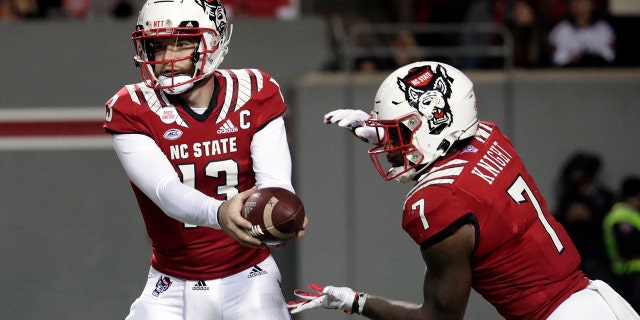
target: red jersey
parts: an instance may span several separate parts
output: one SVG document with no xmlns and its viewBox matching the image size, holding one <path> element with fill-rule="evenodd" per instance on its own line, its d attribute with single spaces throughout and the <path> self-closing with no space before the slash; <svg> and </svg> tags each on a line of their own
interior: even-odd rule
<svg viewBox="0 0 640 320">
<path fill-rule="evenodd" d="M 451 157 L 443 159 L 433 164 L 409 193 L 404 204 L 403 228 L 423 249 L 447 237 L 464 224 L 473 223 L 476 231 L 475 249 L 472 258 L 472 287 L 492 304 L 502 316 L 508 319 L 546 319 L 567 297 L 588 286 L 588 280 L 579 268 L 580 257 L 570 238 L 560 224 L 549 214 L 545 201 L 507 137 L 493 123 L 481 122 L 477 133 L 471 143 Z"/>
<path fill-rule="evenodd" d="M 107 102 L 107 120 L 104 127 L 110 133 L 130 133 L 147 135 L 153 139 L 169 160 L 182 181 L 209 196 L 223 201 L 255 185 L 256 181 L 252 165 L 250 146 L 254 134 L 271 121 L 285 113 L 286 107 L 277 84 L 268 74 L 256 69 L 218 70 L 214 73 L 215 89 L 209 108 L 202 114 L 195 113 L 176 96 L 168 95 L 161 91 L 148 88 L 142 83 L 127 85 Z M 211 228 L 187 225 L 166 215 L 160 208 L 132 183 L 133 188 L 152 244 L 152 266 L 160 272 L 187 280 L 215 279 L 234 274 L 264 260 L 270 254 L 269 250 L 250 248 L 242 245 L 227 235 L 224 231 Z"/>
</svg>

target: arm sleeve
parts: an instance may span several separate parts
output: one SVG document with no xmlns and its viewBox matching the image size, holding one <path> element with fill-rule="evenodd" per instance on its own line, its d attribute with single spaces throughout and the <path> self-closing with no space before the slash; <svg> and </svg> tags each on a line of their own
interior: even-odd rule
<svg viewBox="0 0 640 320">
<path fill-rule="evenodd" d="M 165 155 L 150 137 L 140 134 L 113 134 L 113 141 L 114 149 L 130 180 L 148 197 L 169 216 L 184 223 L 220 229 L 217 218 L 217 213 L 222 201 L 212 198 L 193 188 L 183 184 Z"/>
<path fill-rule="evenodd" d="M 280 116 L 269 123 L 254 135 L 251 144 L 251 152 L 253 163 L 253 168 L 256 175 L 256 184 L 258 188 L 271 187 L 280 187 L 295 193 L 291 180 L 292 163 L 287 138 L 284 119 Z"/>
</svg>

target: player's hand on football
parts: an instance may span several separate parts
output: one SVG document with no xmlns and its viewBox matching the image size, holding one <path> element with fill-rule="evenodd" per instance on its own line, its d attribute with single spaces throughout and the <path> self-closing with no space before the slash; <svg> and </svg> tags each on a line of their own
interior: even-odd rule
<svg viewBox="0 0 640 320">
<path fill-rule="evenodd" d="M 308 224 L 308 218 L 305 216 L 301 230 L 296 234 L 296 238 L 302 238 L 304 236 L 305 230 Z"/>
<path fill-rule="evenodd" d="M 222 203 L 218 211 L 218 222 L 222 230 L 237 241 L 244 245 L 252 247 L 266 247 L 258 239 L 253 237 L 246 232 L 246 230 L 251 228 L 252 224 L 241 216 L 245 200 L 258 189 L 254 186 L 253 188 L 237 194 L 229 200 Z"/>
<path fill-rule="evenodd" d="M 328 309 L 338 309 L 342 310 L 346 313 L 360 313 L 366 300 L 366 294 L 362 293 L 356 292 L 350 288 L 346 287 L 323 286 L 316 284 L 310 284 L 309 287 L 315 292 L 310 292 L 298 289 L 294 291 L 295 295 L 303 300 L 288 301 L 288 307 L 291 314 L 295 314 L 305 310 L 321 307 Z"/>
<path fill-rule="evenodd" d="M 324 124 L 338 124 L 338 126 L 343 127 L 350 130 L 356 137 L 365 142 L 373 144 L 376 144 L 383 140 L 384 132 L 374 127 L 367 126 L 366 122 L 369 118 L 369 114 L 361 110 L 353 109 L 337 109 L 324 115 Z"/>
<path fill-rule="evenodd" d="M 287 241 L 277 245 L 274 246 L 277 248 L 282 248 L 288 245 L 291 241 L 292 240 L 298 238 L 302 238 L 304 235 L 305 229 L 308 223 L 308 218 L 305 216 L 304 220 L 303 225 L 300 231 L 297 233 L 295 238 L 290 239 Z"/>
</svg>

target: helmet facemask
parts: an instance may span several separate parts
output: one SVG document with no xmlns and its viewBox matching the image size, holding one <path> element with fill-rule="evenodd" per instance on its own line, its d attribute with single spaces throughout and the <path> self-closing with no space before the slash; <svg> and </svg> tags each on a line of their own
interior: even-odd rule
<svg viewBox="0 0 640 320">
<path fill-rule="evenodd" d="M 393 120 L 380 120 L 370 119 L 367 124 L 368 126 L 380 128 L 388 138 L 369 150 L 369 154 L 375 167 L 385 180 L 397 179 L 401 182 L 407 182 L 411 180 L 426 167 L 424 165 L 445 154 L 452 145 L 447 140 L 443 140 L 435 154 L 431 154 L 425 155 L 419 146 L 418 136 L 420 131 L 424 131 L 422 116 L 417 111 L 401 118 Z M 442 130 L 440 126 L 431 130 L 430 134 L 436 135 Z M 392 164 L 389 169 L 385 169 L 384 162 Z M 426 159 L 427 155 L 430 159 Z"/>
<path fill-rule="evenodd" d="M 366 125 L 378 128 L 383 131 L 386 138 L 368 151 L 374 166 L 385 180 L 390 180 L 396 178 L 403 173 L 412 170 L 420 163 L 424 156 L 420 151 L 413 143 L 414 132 L 421 126 L 421 122 L 416 114 L 410 114 L 402 118 L 391 120 L 380 120 L 370 119 Z M 385 169 L 386 163 L 391 163 L 391 168 Z"/>
</svg>

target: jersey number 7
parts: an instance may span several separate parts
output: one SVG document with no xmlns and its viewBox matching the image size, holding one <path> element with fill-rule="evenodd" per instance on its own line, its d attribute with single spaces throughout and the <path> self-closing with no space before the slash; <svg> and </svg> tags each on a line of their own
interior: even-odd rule
<svg viewBox="0 0 640 320">
<path fill-rule="evenodd" d="M 537 213 L 537 216 L 541 223 L 553 242 L 558 252 L 562 252 L 564 248 L 556 232 L 551 226 L 546 218 L 538 200 L 536 198 L 524 179 L 519 175 L 512 185 L 508 188 L 507 192 L 517 204 L 522 205 L 530 201 Z M 525 193 L 527 194 L 529 201 L 527 201 L 527 197 L 525 197 Z"/>
</svg>

